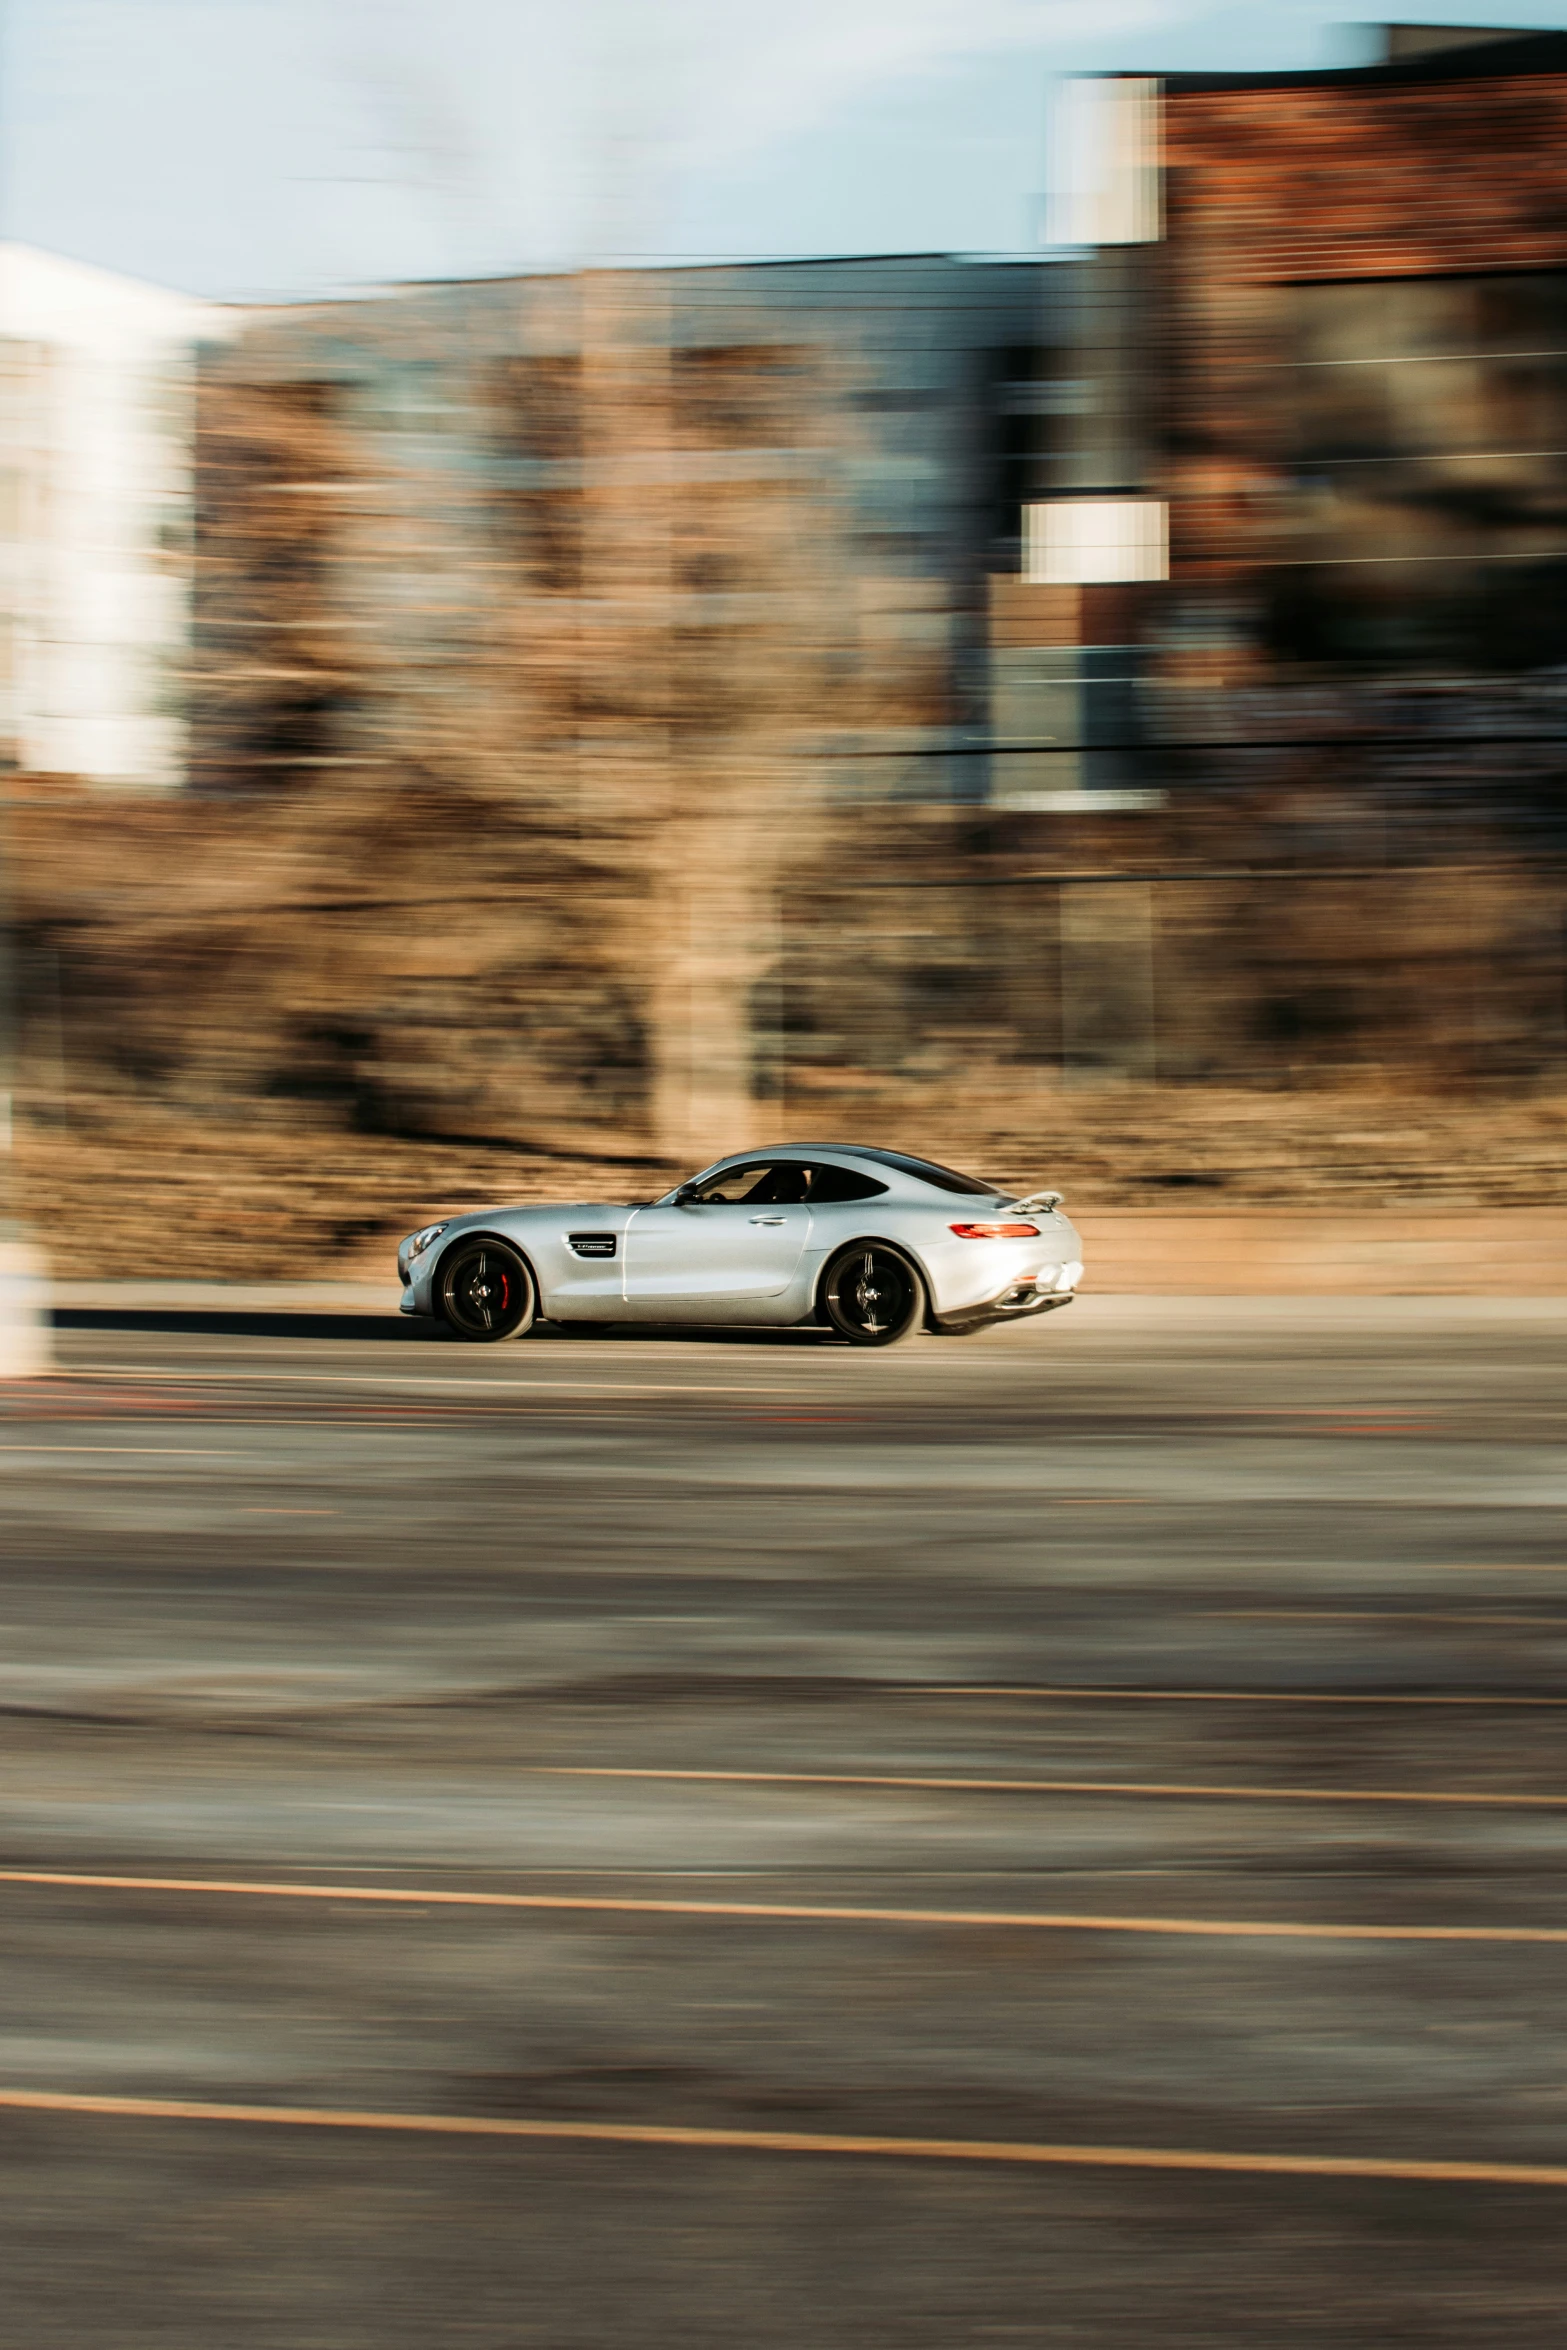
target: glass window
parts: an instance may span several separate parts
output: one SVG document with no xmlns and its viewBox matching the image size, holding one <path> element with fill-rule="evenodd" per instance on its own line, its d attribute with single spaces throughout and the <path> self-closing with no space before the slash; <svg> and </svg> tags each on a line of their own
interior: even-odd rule
<svg viewBox="0 0 1567 2350">
<path fill-rule="evenodd" d="M 798 1161 L 783 1161 L 772 1164 L 762 1182 L 747 1196 L 759 1204 L 774 1205 L 802 1204 L 814 1195 L 812 1168 Z"/>
<path fill-rule="evenodd" d="M 731 1166 L 711 1176 L 697 1179 L 688 1196 L 713 1204 L 784 1205 L 843 1202 L 884 1195 L 890 1187 L 862 1170 L 790 1158 Z"/>
<path fill-rule="evenodd" d="M 1297 562 L 1561 556 L 1567 536 L 1567 272 L 1328 283 L 1288 287 L 1279 294 L 1279 341 L 1288 358 L 1258 380 L 1272 382 L 1277 456 L 1290 466 L 1296 487 L 1276 516 L 1289 541 L 1277 550 Z"/>
<path fill-rule="evenodd" d="M 855 1155 L 889 1166 L 914 1176 L 940 1190 L 963 1196 L 996 1196 L 997 1185 L 912 1156 L 876 1148 L 856 1146 Z"/>
<path fill-rule="evenodd" d="M 812 1203 L 831 1204 L 861 1200 L 886 1195 L 888 1185 L 859 1170 L 829 1163 L 819 1163 L 806 1169 L 809 1179 L 808 1197 Z"/>
<path fill-rule="evenodd" d="M 758 1196 L 765 1181 L 774 1172 L 770 1164 L 753 1163 L 729 1167 L 712 1176 L 701 1179 L 691 1187 L 690 1196 L 704 1203 L 740 1203 Z"/>
</svg>

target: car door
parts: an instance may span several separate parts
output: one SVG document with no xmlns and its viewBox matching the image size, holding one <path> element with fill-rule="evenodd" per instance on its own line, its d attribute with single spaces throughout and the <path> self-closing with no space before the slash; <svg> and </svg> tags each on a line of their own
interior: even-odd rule
<svg viewBox="0 0 1567 2350">
<path fill-rule="evenodd" d="M 759 1159 L 728 1168 L 669 1202 L 636 1211 L 627 1228 L 625 1246 L 625 1296 L 629 1312 L 644 1318 L 721 1315 L 729 1308 L 782 1293 L 795 1277 L 810 1233 L 806 1170 L 796 1162 Z"/>
</svg>

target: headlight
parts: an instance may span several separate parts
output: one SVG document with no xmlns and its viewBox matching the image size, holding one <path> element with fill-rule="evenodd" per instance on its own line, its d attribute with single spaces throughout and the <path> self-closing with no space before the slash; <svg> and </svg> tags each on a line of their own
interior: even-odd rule
<svg viewBox="0 0 1567 2350">
<path fill-rule="evenodd" d="M 427 1226 L 412 1236 L 405 1245 L 407 1257 L 410 1262 L 425 1252 L 448 1227 L 447 1221 Z"/>
</svg>

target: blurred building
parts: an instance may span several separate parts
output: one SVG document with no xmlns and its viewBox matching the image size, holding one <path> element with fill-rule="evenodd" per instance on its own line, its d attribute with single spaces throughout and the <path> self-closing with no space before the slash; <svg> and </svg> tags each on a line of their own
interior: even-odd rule
<svg viewBox="0 0 1567 2350">
<path fill-rule="evenodd" d="M 1567 34 L 1453 42 L 1404 26 L 1387 63 L 1352 73 L 1175 81 L 1165 91 L 1171 339 L 1170 488 L 1176 502 L 1178 559 L 1197 606 L 1239 594 L 1260 647 L 1283 659 L 1341 658 L 1510 671 L 1563 660 L 1567 626 Z"/>
<path fill-rule="evenodd" d="M 215 313 L 183 296 L 24 247 L 6 244 L 0 250 L 0 729 L 8 756 L 33 772 L 139 787 L 177 785 L 186 775 L 185 705 L 191 608 L 195 347 Z"/>
<path fill-rule="evenodd" d="M 1389 27 L 1382 62 L 1348 70 L 1107 80 L 1084 94 L 1096 180 L 1075 190 L 1079 233 L 1105 236 L 1084 271 L 1077 337 L 1092 422 L 1035 520 L 1036 577 L 1070 544 L 1074 514 L 1168 510 L 1169 584 L 1132 591 L 1141 705 L 1169 741 L 1197 746 L 1168 776 L 1261 775 L 1222 758 L 1224 741 L 1346 750 L 1346 738 L 1463 734 L 1464 758 L 1359 763 L 1359 780 L 1462 807 L 1537 771 L 1554 795 L 1559 755 L 1529 744 L 1559 730 L 1567 644 L 1567 35 Z M 1092 647 L 1105 633 L 1077 620 L 1076 641 Z M 1158 557 L 1127 567 L 1157 582 Z"/>
<path fill-rule="evenodd" d="M 1010 1132 L 1028 1164 L 1067 1087 L 1162 1088 L 1096 1164 L 1103 1177 L 1135 1146 L 1149 1182 L 1293 1183 L 1248 1092 L 1397 1093 L 1401 1131 L 1417 1094 L 1559 1096 L 1567 1059 L 1560 851 L 1567 833 L 1567 36 L 1494 37 L 1402 28 L 1379 65 L 1261 77 L 1097 77 L 1068 92 L 1053 258 L 994 264 L 925 257 L 580 274 L 429 286 L 212 322 L 198 370 L 187 799 L 114 814 L 115 870 L 88 873 L 67 795 L 37 795 L 42 937 L 74 1052 L 92 1058 L 116 1117 L 161 1099 L 192 1134 L 222 1101 L 311 1156 L 317 1120 L 372 1137 L 689 1164 L 780 1131 L 898 1131 L 968 1162 Z M 28 709 L 118 721 L 120 742 L 39 723 L 19 748 L 30 764 L 159 780 L 178 773 L 178 722 L 145 698 L 182 642 L 189 425 L 148 427 L 133 384 L 179 382 L 199 319 L 156 339 L 153 314 L 105 411 L 135 449 L 92 510 L 16 545 L 17 637 L 96 650 Z M 1163 1164 L 1177 1086 L 1224 1135 L 1211 1178 Z M 44 364 L 23 353 L 8 429 L 22 439 Z M 1363 1124 L 1323 1109 L 1348 1150 Z"/>
<path fill-rule="evenodd" d="M 205 673 L 231 689 L 210 697 L 197 774 L 220 788 L 274 765 L 380 758 L 400 747 L 421 694 L 442 700 L 452 664 L 486 657 L 503 592 L 523 667 L 534 666 L 578 606 L 597 629 L 619 608 L 700 653 L 709 733 L 723 733 L 744 665 L 806 640 L 833 657 L 808 699 L 775 714 L 782 733 L 841 764 L 863 752 L 884 763 L 860 788 L 931 798 L 984 799 L 989 695 L 987 581 L 1018 568 L 1022 509 L 1044 486 L 1052 415 L 1075 396 L 1056 365 L 1064 318 L 1060 268 L 917 257 L 545 277 L 409 288 L 383 297 L 258 314 L 208 368 L 202 413 Z M 280 628 L 372 631 L 389 656 L 369 693 L 355 693 L 336 636 L 323 664 L 252 645 L 283 535 L 297 547 Z M 502 756 L 560 749 L 563 727 L 583 744 L 630 743 L 609 661 L 574 711 L 512 708 Z"/>
<path fill-rule="evenodd" d="M 634 1021 L 606 977 L 600 1014 L 585 965 L 574 1019 L 576 1065 L 610 1066 L 633 1024 L 647 1034 L 657 1134 L 676 1155 L 748 1126 L 776 1044 L 781 877 L 840 811 L 869 805 L 982 806 L 991 792 L 991 710 L 1017 700 L 1016 627 L 992 640 L 990 580 L 1017 571 L 1023 510 L 1039 490 L 1059 383 L 1059 269 L 915 258 L 583 275 L 411 288 L 387 297 L 257 315 L 208 365 L 202 391 L 196 780 L 209 790 L 253 790 L 329 770 L 441 792 L 504 807 L 597 866 L 574 895 L 648 997 Z M 411 990 L 397 1014 L 405 1046 L 442 1028 L 430 994 Z"/>
</svg>

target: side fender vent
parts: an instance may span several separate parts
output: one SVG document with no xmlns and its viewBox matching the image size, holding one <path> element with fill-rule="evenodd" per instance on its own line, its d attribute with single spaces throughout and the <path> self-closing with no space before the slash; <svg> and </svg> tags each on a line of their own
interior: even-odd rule
<svg viewBox="0 0 1567 2350">
<path fill-rule="evenodd" d="M 617 1236 L 613 1233 L 582 1232 L 568 1234 L 568 1244 L 575 1255 L 581 1258 L 611 1259 L 615 1257 L 617 1250 Z"/>
</svg>

